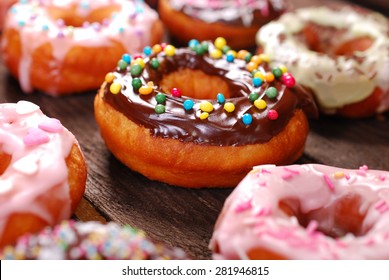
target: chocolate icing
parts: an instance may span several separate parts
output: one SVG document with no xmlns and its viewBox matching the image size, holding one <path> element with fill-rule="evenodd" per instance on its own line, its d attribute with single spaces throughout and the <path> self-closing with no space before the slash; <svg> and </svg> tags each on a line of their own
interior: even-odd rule
<svg viewBox="0 0 389 280">
<path fill-rule="evenodd" d="M 310 94 L 299 86 L 288 88 L 277 80 L 271 83 L 264 83 L 262 87 L 256 88 L 252 85 L 252 75 L 246 68 L 245 60 L 236 59 L 232 64 L 224 59 L 213 59 L 207 54 L 202 56 L 187 48 L 177 49 L 174 56 L 167 56 L 162 52 L 145 59 L 145 67 L 140 77 L 143 84 L 153 80 L 155 87 L 154 93 L 147 95 L 140 95 L 131 85 L 132 78 L 130 72 L 117 70 L 114 74 L 116 81 L 123 85 L 120 94 L 110 94 L 109 84 L 105 85 L 104 92 L 104 100 L 114 108 L 125 115 L 130 120 L 148 129 L 153 136 L 157 137 L 177 139 L 181 141 L 218 146 L 237 146 L 267 142 L 281 131 L 287 124 L 297 107 L 303 108 L 308 115 L 316 115 L 317 111 Z M 184 68 L 203 71 L 206 75 L 215 75 L 227 82 L 231 95 L 230 99 L 226 97 L 225 102 L 231 102 L 235 104 L 235 111 L 228 113 L 223 108 L 223 104 L 217 103 L 215 92 L 215 100 L 208 100 L 213 104 L 214 109 L 206 120 L 201 120 L 199 116 L 201 99 L 190 98 L 183 96 L 179 98 L 166 93 L 165 113 L 157 114 L 154 110 L 156 104 L 155 95 L 159 92 L 163 92 L 159 85 L 165 75 Z M 263 110 L 258 110 L 248 98 L 251 91 L 257 92 L 267 102 L 267 108 Z M 265 90 L 270 86 L 275 86 L 279 91 L 278 96 L 270 100 L 265 94 Z M 250 113 L 254 119 L 250 126 L 243 123 L 241 118 L 244 113 Z M 188 99 L 194 100 L 195 106 L 189 111 L 184 111 L 183 102 Z M 276 110 L 279 115 L 278 120 L 269 120 L 266 113 L 271 109 Z M 151 67 L 149 62 L 155 56 L 160 62 L 159 68 L 155 70 Z"/>
</svg>

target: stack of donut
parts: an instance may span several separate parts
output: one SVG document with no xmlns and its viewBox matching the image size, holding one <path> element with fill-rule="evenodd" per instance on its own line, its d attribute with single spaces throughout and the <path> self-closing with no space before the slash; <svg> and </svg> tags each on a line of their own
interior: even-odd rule
<svg viewBox="0 0 389 280">
<path fill-rule="evenodd" d="M 27 232 L 36 232 L 49 225 L 54 225 L 65 219 L 69 219 L 84 194 L 86 179 L 86 166 L 85 161 L 75 137 L 56 119 L 50 118 L 44 115 L 36 104 L 25 101 L 20 101 L 16 103 L 10 103 L 0 104 L 0 247 L 13 242 L 21 235 Z"/>
<path fill-rule="evenodd" d="M 4 26 L 1 51 L 3 55 L 4 62 L 11 72 L 19 81 L 21 87 L 24 92 L 30 92 L 36 89 L 52 95 L 62 95 L 76 93 L 99 88 L 106 72 L 110 71 L 122 54 L 128 52 L 132 53 L 141 51 L 145 46 L 161 40 L 163 31 L 161 23 L 158 19 L 157 13 L 141 1 L 134 1 L 116 0 L 80 1 L 72 0 L 63 2 L 51 0 L 44 1 L 26 0 L 15 4 L 8 12 Z"/>
<path fill-rule="evenodd" d="M 389 110 L 389 26 L 388 19 L 378 13 L 351 6 L 323 6 L 302 8 L 283 15 L 279 19 L 268 24 L 259 30 L 257 34 L 257 42 L 263 52 L 273 59 L 274 65 L 281 64 L 286 65 L 294 75 L 298 82 L 311 89 L 322 112 L 328 114 L 336 114 L 352 118 L 366 117 Z"/>
</svg>

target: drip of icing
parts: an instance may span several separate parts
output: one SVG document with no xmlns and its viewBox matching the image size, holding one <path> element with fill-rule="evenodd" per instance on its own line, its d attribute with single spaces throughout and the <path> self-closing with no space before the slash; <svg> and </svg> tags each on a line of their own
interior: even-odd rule
<svg viewBox="0 0 389 280">
<path fill-rule="evenodd" d="M 345 105 L 355 103 L 368 97 L 375 87 L 380 87 L 384 92 L 378 112 L 382 112 L 389 108 L 389 60 L 389 28 L 385 17 L 377 13 L 371 12 L 360 13 L 354 9 L 348 7 L 333 9 L 325 6 L 304 8 L 283 15 L 277 20 L 266 25 L 258 31 L 256 40 L 266 54 L 277 63 L 286 64 L 298 82 L 312 89 L 315 93 L 320 106 L 325 111 L 332 112 L 334 108 L 339 108 Z M 302 43 L 293 38 L 297 34 L 302 31 L 305 25 L 310 22 L 325 27 L 340 30 L 347 30 L 342 39 L 346 40 L 366 36 L 374 39 L 373 44 L 367 50 L 360 52 L 355 52 L 355 59 L 345 56 L 338 56 L 334 58 L 310 50 Z M 315 72 L 311 69 L 321 69 Z"/>
<path fill-rule="evenodd" d="M 248 174 L 227 199 L 212 237 L 210 248 L 214 250 L 213 257 L 217 259 L 233 259 L 241 257 L 248 258 L 248 252 L 254 249 L 264 249 L 289 259 L 389 259 L 389 253 L 387 249 L 389 245 L 387 237 L 389 232 L 389 199 L 388 184 L 378 178 L 388 176 L 389 172 L 365 169 L 367 173 L 363 176 L 358 175 L 356 170 L 351 170 L 315 164 L 291 165 L 286 168 L 299 172 L 287 181 L 281 178 L 285 173 L 285 167 L 277 166 L 256 167 Z M 322 228 L 333 229 L 334 225 L 335 207 L 330 208 L 341 198 L 357 195 L 362 199 L 357 212 L 366 214 L 361 225 L 363 234 L 357 237 L 348 232 L 344 237 L 336 238 L 329 237 L 321 232 Z M 306 228 L 296 223 L 296 217 L 287 217 L 279 205 L 280 201 L 288 200 L 292 201 L 291 208 L 298 207 L 303 214 L 312 213 L 322 209 L 324 214 L 317 214 L 308 224 Z M 252 209 L 272 209 L 271 213 L 265 215 L 257 211 L 237 211 L 250 200 Z M 351 182 L 344 177 L 333 180 L 335 174 L 340 172 L 351 175 L 355 179 Z M 256 181 L 266 181 L 268 188 L 260 188 L 256 186 Z M 330 180 L 333 188 L 329 188 L 328 183 L 323 178 Z M 265 173 L 261 170 L 270 171 Z"/>
<path fill-rule="evenodd" d="M 74 136 L 57 121 L 46 117 L 41 111 L 37 105 L 26 101 L 20 101 L 16 104 L 10 103 L 0 104 L 0 150 L 12 157 L 10 164 L 0 177 L 0 238 L 10 216 L 15 213 L 31 213 L 44 220 L 48 225 L 70 217 L 70 200 L 67 169 L 65 158 L 69 155 L 71 148 L 75 142 Z M 58 217 L 48 211 L 45 206 L 41 204 L 39 197 L 53 190 L 54 186 L 60 210 Z M 43 129 L 37 128 L 43 124 Z"/>
<path fill-rule="evenodd" d="M 70 50 L 75 46 L 92 47 L 110 46 L 114 42 L 121 42 L 126 51 L 130 53 L 139 52 L 146 45 L 150 43 L 150 36 L 153 23 L 157 20 L 158 14 L 141 1 L 105 0 L 91 1 L 91 0 L 77 1 L 73 0 L 61 1 L 52 0 L 38 1 L 31 0 L 24 3 L 19 3 L 14 5 L 8 14 L 5 24 L 5 28 L 17 30 L 20 35 L 21 40 L 22 52 L 19 65 L 19 79 L 21 87 L 24 92 L 32 92 L 33 88 L 30 82 L 30 76 L 32 64 L 32 59 L 31 55 L 41 46 L 47 43 L 52 45 L 53 53 L 52 70 L 54 74 L 60 70 L 62 66 L 62 62 Z M 108 7 L 112 5 L 118 5 L 120 8 L 119 12 L 113 15 L 110 19 L 106 19 L 102 24 L 91 24 L 78 27 L 66 26 L 63 22 L 54 20 L 49 12 L 48 8 L 53 7 L 66 9 L 74 5 L 81 5 L 78 9 L 80 16 L 84 16 L 94 10 L 100 8 Z M 2 44 L 3 49 L 9 42 L 3 39 Z M 52 88 L 52 93 L 56 92 L 56 88 Z M 87 6 L 87 8 L 83 8 L 82 3 Z"/>
</svg>

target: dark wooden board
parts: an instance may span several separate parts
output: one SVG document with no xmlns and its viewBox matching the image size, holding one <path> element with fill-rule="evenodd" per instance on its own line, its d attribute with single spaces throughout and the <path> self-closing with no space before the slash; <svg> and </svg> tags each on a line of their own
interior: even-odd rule
<svg viewBox="0 0 389 280">
<path fill-rule="evenodd" d="M 10 77 L 0 60 L 0 102 L 16 102 L 20 100 L 28 100 L 39 105 L 46 115 L 58 118 L 78 139 L 88 163 L 88 176 L 86 193 L 76 215 L 79 220 L 110 220 L 123 224 L 128 224 L 144 230 L 151 238 L 182 248 L 196 259 L 210 259 L 208 244 L 212 233 L 214 224 L 227 196 L 231 193 L 232 189 L 204 189 L 196 190 L 180 188 L 149 180 L 139 174 L 128 169 L 112 156 L 105 146 L 94 118 L 93 103 L 95 92 L 89 92 L 84 94 L 58 98 L 39 93 L 28 95 L 22 93 L 16 80 Z M 314 162 L 348 168 L 356 168 L 364 164 L 373 169 L 389 170 L 389 113 L 374 118 L 359 120 L 347 120 L 330 117 L 324 117 L 311 121 L 311 131 L 308 138 L 305 152 L 299 163 Z M 318 3 L 318 1 L 293 1 L 298 4 Z"/>
</svg>

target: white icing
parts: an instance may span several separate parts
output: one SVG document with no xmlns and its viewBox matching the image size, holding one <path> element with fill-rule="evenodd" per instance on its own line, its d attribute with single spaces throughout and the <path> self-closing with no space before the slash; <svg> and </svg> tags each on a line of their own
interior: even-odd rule
<svg viewBox="0 0 389 280">
<path fill-rule="evenodd" d="M 380 87 L 384 93 L 381 104 L 377 111 L 382 112 L 389 108 L 389 40 L 388 36 L 389 28 L 387 18 L 377 13 L 360 14 L 351 8 L 345 7 L 339 10 L 334 10 L 327 7 L 310 7 L 298 9 L 294 12 L 285 14 L 276 21 L 270 23 L 261 28 L 257 34 L 257 43 L 263 47 L 265 53 L 277 64 L 285 64 L 298 82 L 311 88 L 314 92 L 320 106 L 324 110 L 330 111 L 348 104 L 355 103 L 368 97 L 375 87 Z M 309 50 L 304 44 L 294 39 L 293 35 L 301 31 L 307 21 L 323 26 L 348 30 L 341 40 L 345 41 L 363 36 L 367 36 L 374 39 L 373 45 L 364 52 L 355 52 L 355 56 L 363 59 L 362 63 L 344 56 L 339 56 L 335 58 Z"/>
<path fill-rule="evenodd" d="M 65 128 L 58 133 L 48 133 L 50 139 L 47 143 L 30 146 L 26 146 L 23 140 L 30 128 L 37 127 L 43 121 L 48 119 L 35 104 L 25 101 L 20 101 L 16 104 L 10 103 L 0 104 L 0 150 L 12 157 L 10 164 L 0 176 L 0 239 L 9 218 L 13 213 L 31 213 L 42 219 L 51 225 L 70 217 L 70 198 L 68 180 L 68 173 L 65 158 L 69 155 L 71 148 L 75 142 L 74 136 Z M 59 214 L 48 212 L 47 206 L 43 204 L 38 198 L 49 192 L 52 200 L 58 202 Z"/>
<path fill-rule="evenodd" d="M 52 0 L 30 0 L 26 4 L 20 3 L 16 4 L 10 9 L 5 24 L 5 28 L 14 29 L 18 31 L 21 38 L 22 54 L 19 67 L 19 79 L 22 90 L 26 92 L 30 92 L 34 89 L 30 82 L 31 67 L 33 68 L 31 54 L 39 47 L 46 43 L 51 43 L 53 51 L 52 71 L 54 75 L 61 70 L 64 58 L 73 47 L 78 46 L 94 48 L 94 47 L 111 46 L 113 42 L 120 42 L 128 53 L 137 53 L 142 51 L 144 46 L 149 45 L 153 25 L 159 16 L 154 11 L 141 1 L 117 0 L 85 0 L 81 1 L 71 0 L 62 1 Z M 78 5 L 79 16 L 85 16 L 95 9 L 109 7 L 113 5 L 117 5 L 121 8 L 117 13 L 113 14 L 111 18 L 102 23 L 91 23 L 88 27 L 84 26 L 80 27 L 70 27 L 65 25 L 52 17 L 48 8 L 53 7 L 66 9 L 75 5 Z M 50 93 L 56 94 L 55 82 L 53 82 L 53 87 Z M 2 44 L 3 49 L 9 42 L 3 39 Z M 87 4 L 87 8 L 82 8 L 83 3 Z"/>
<path fill-rule="evenodd" d="M 315 164 L 304 165 L 278 166 L 259 166 L 254 168 L 235 189 L 226 201 L 211 240 L 210 247 L 214 250 L 218 247 L 218 252 L 214 252 L 213 258 L 220 259 L 248 258 L 247 252 L 253 249 L 266 249 L 289 259 L 389 259 L 389 181 L 380 179 L 389 175 L 388 171 L 368 170 L 351 170 Z M 320 228 L 336 231 L 334 220 L 336 211 L 334 206 L 341 199 L 354 194 L 359 195 L 362 201 L 359 207 L 359 213 L 366 213 L 361 226 L 363 234 L 356 237 L 351 232 L 338 239 L 330 237 L 315 229 Z M 301 212 L 306 214 L 311 213 L 310 222 L 306 228 L 298 224 L 294 217 L 290 218 L 279 208 L 279 202 L 286 199 L 294 200 L 293 207 L 299 208 Z M 257 209 L 269 209 L 269 214 L 259 215 Z M 248 200 L 252 204 L 243 211 L 238 211 Z M 268 187 L 258 186 L 257 182 L 266 182 Z M 334 189 L 330 188 L 324 177 L 327 177 Z M 351 183 L 346 174 L 350 175 L 355 178 Z M 335 176 L 339 172 L 343 172 L 343 176 Z M 283 177 L 287 173 L 291 173 L 291 177 Z M 377 209 L 377 202 L 383 204 Z M 370 244 L 373 239 L 375 244 L 365 245 Z"/>
</svg>

